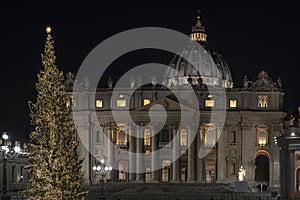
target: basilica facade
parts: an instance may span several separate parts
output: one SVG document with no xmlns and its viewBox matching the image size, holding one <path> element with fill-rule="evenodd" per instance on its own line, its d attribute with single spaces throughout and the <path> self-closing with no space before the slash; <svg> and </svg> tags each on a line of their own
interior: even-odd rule
<svg viewBox="0 0 300 200">
<path fill-rule="evenodd" d="M 102 178 L 93 169 L 101 159 L 105 159 L 105 163 L 113 168 L 104 178 L 108 181 L 116 181 L 148 183 L 168 182 L 172 183 L 211 183 L 215 182 L 230 183 L 238 180 L 238 173 L 241 166 L 245 169 L 244 178 L 251 185 L 264 184 L 271 187 L 279 186 L 280 173 L 279 153 L 276 137 L 280 135 L 282 130 L 282 120 L 285 115 L 283 111 L 283 95 L 281 79 L 272 80 L 266 71 L 257 72 L 257 76 L 249 79 L 245 75 L 242 87 L 235 87 L 231 75 L 229 66 L 222 55 L 209 46 L 206 32 L 199 15 L 190 35 L 191 42 L 197 42 L 200 46 L 192 43 L 171 59 L 169 66 L 175 71 L 166 71 L 164 75 L 163 86 L 155 83 L 140 86 L 134 91 L 132 96 L 128 96 L 126 91 L 131 91 L 138 81 L 128 80 L 128 88 L 114 89 L 113 81 L 109 79 L 107 87 L 103 88 L 97 88 L 95 96 L 91 92 L 87 83 L 79 85 L 86 95 L 77 98 L 76 93 L 71 91 L 74 85 L 74 76 L 68 73 L 66 85 L 73 113 L 77 113 L 77 126 L 80 138 L 85 145 L 81 145 L 80 154 L 84 158 L 83 169 L 86 183 L 91 184 Z M 159 121 L 150 124 L 149 112 L 154 105 L 161 105 L 167 115 L 165 122 Z M 193 111 L 196 103 L 198 110 L 195 114 L 200 120 L 196 123 L 179 123 L 183 115 L 182 110 Z M 186 90 L 187 85 L 191 86 L 197 98 L 195 104 L 185 103 L 184 98 L 190 91 Z M 225 107 L 226 111 L 224 125 L 212 121 L 212 115 L 219 115 L 220 110 Z M 122 117 L 127 118 L 129 113 L 124 110 L 129 112 L 134 123 L 122 122 Z M 112 110 L 117 110 L 119 121 L 115 121 Z M 158 117 L 162 115 L 159 110 L 152 114 Z M 225 99 L 219 100 L 222 92 L 226 94 Z M 135 156 L 128 156 L 127 152 L 133 152 Z M 191 132 L 195 130 L 195 137 L 191 137 Z M 155 158 L 152 153 L 159 150 Z M 180 55 L 184 55 L 188 59 L 183 59 Z M 96 111 L 96 115 L 91 115 L 92 111 Z M 180 96 L 174 95 L 174 90 Z"/>
</svg>

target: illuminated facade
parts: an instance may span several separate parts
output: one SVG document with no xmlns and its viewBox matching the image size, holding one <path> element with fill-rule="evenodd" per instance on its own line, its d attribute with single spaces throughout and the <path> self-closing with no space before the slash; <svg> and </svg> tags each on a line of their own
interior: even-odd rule
<svg viewBox="0 0 300 200">
<path fill-rule="evenodd" d="M 24 167 L 28 165 L 27 146 L 27 142 L 14 141 L 8 140 L 7 143 L 9 150 L 6 163 L 7 189 L 8 191 L 13 192 L 23 190 L 27 188 L 28 174 Z M 3 189 L 2 185 L 3 181 L 3 157 L 0 157 L 0 186 L 1 190 Z M 21 151 L 17 154 L 11 154 L 14 150 L 14 146 L 20 147 Z M 3 142 L 1 138 L 0 141 L 0 148 L 3 144 Z"/>
<path fill-rule="evenodd" d="M 203 48 L 191 45 L 183 50 L 182 54 L 186 54 L 190 60 L 186 61 L 179 56 L 175 56 L 171 61 L 170 67 L 177 70 L 177 75 L 167 71 L 164 77 L 164 84 L 176 91 L 187 92 L 183 89 L 187 83 L 192 85 L 198 98 L 200 111 L 199 116 L 200 121 L 196 137 L 190 146 L 185 150 L 190 139 L 190 129 L 196 124 L 184 124 L 179 126 L 181 108 L 192 109 L 189 105 L 182 105 L 172 95 L 170 91 L 156 85 L 142 86 L 129 98 L 123 90 L 130 90 L 130 83 L 127 89 L 113 91 L 119 95 L 112 99 L 112 88 L 110 83 L 108 88 L 98 88 L 94 100 L 88 89 L 84 99 L 71 97 L 71 101 L 69 105 L 73 105 L 73 112 L 80 112 L 82 123 L 78 128 L 88 144 L 86 147 L 81 147 L 81 156 L 85 158 L 83 166 L 86 183 L 93 183 L 98 177 L 93 173 L 92 168 L 102 156 L 117 153 L 118 156 L 113 158 L 109 156 L 106 159 L 108 163 L 113 163 L 116 168 L 106 178 L 113 181 L 144 182 L 208 182 L 223 182 L 227 183 L 237 181 L 238 177 L 238 170 L 242 165 L 246 171 L 246 180 L 253 186 L 262 183 L 272 187 L 279 186 L 279 152 L 274 138 L 280 135 L 284 115 L 283 108 L 283 94 L 280 79 L 274 83 L 265 71 L 261 71 L 255 80 L 250 82 L 245 75 L 242 88 L 234 87 L 229 67 L 224 58 L 208 45 L 206 32 L 200 21 L 200 16 L 198 16 L 196 25 L 192 28 L 191 41 L 197 41 Z M 152 162 L 151 158 L 132 159 L 122 154 L 126 151 L 148 154 L 159 149 L 166 147 L 176 134 L 180 134 L 177 143 L 178 148 L 165 148 L 157 163 Z M 151 136 L 161 124 L 149 125 L 149 110 L 154 104 L 159 104 L 164 107 L 167 112 L 167 121 L 155 136 Z M 227 110 L 225 124 L 223 129 L 218 125 L 210 122 L 212 112 L 216 112 L 220 106 L 226 106 Z M 131 119 L 139 125 L 123 123 L 115 124 L 111 109 L 118 110 L 120 118 L 128 116 L 123 110 L 130 110 Z M 213 148 L 204 158 L 199 158 L 198 153 L 201 146 Z M 218 92 L 221 88 L 226 91 L 226 105 L 222 105 L 218 98 Z M 128 168 L 133 166 L 146 172 L 144 173 L 127 173 Z M 67 88 L 72 89 L 73 85 L 73 78 L 70 73 L 66 82 Z M 91 118 L 90 111 L 96 109 L 97 119 Z M 181 157 L 172 163 L 174 155 L 179 152 Z M 154 165 L 160 165 L 162 169 L 155 171 L 151 170 Z M 217 66 L 219 72 L 212 70 L 212 64 Z M 208 91 L 207 86 L 214 90 L 213 95 Z M 76 110 L 76 105 L 83 105 L 81 110 Z M 114 145 L 108 145 L 106 138 L 110 140 Z M 131 133 L 141 136 L 140 138 L 133 137 Z M 190 64 L 196 65 L 196 71 Z M 96 125 L 96 121 L 100 121 L 100 126 Z M 221 135 L 217 141 L 217 134 Z M 159 111 L 155 115 L 160 116 Z"/>
</svg>

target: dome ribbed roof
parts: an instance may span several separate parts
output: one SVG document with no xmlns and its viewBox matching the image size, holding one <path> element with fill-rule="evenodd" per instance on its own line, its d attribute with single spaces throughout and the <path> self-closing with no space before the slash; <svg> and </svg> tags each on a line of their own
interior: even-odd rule
<svg viewBox="0 0 300 200">
<path fill-rule="evenodd" d="M 168 81 L 169 87 L 173 83 L 174 85 L 178 84 L 180 86 L 188 83 L 186 78 L 193 78 L 192 84 L 196 84 L 199 77 L 203 80 L 201 81 L 208 86 L 219 87 L 232 88 L 233 84 L 231 74 L 227 63 L 221 54 L 216 51 L 209 46 L 206 40 L 207 36 L 205 32 L 205 27 L 201 24 L 200 20 L 200 16 L 198 16 L 196 25 L 192 28 L 191 39 L 190 43 L 179 55 L 175 55 L 170 64 L 170 67 L 176 70 L 174 75 L 174 71 L 172 72 L 166 72 L 168 73 L 164 76 L 169 79 Z"/>
</svg>

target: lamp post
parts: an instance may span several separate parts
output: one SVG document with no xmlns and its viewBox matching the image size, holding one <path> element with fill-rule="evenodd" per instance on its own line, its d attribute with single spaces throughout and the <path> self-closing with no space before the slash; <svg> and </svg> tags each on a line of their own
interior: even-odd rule
<svg viewBox="0 0 300 200">
<path fill-rule="evenodd" d="M 11 198 L 12 197 L 8 194 L 7 183 L 7 158 L 9 155 L 8 153 L 11 152 L 10 153 L 10 155 L 10 156 L 13 155 L 19 156 L 18 155 L 21 149 L 17 146 L 15 146 L 13 151 L 11 151 L 10 150 L 7 144 L 8 136 L 6 132 L 3 132 L 2 135 L 1 153 L 1 156 L 3 160 L 2 178 L 2 189 L 1 200 L 10 200 Z"/>
<path fill-rule="evenodd" d="M 112 167 L 110 166 L 106 166 L 105 163 L 104 159 L 101 159 L 99 164 L 93 166 L 93 170 L 96 174 L 100 174 L 101 176 L 101 194 L 100 198 L 101 200 L 105 200 L 104 193 L 104 179 L 107 173 L 111 171 L 112 169 Z"/>
</svg>

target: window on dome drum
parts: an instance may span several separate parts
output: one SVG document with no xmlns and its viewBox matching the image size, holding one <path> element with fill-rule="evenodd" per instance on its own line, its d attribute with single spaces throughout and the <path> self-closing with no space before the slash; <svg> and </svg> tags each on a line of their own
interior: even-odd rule
<svg viewBox="0 0 300 200">
<path fill-rule="evenodd" d="M 268 140 L 268 132 L 266 128 L 258 128 L 257 131 L 257 142 L 258 146 L 267 146 Z"/>
<path fill-rule="evenodd" d="M 127 104 L 126 100 L 122 99 L 119 99 L 116 101 L 117 107 L 126 107 L 126 103 Z"/>
<path fill-rule="evenodd" d="M 267 108 L 268 106 L 268 96 L 266 95 L 259 95 L 258 98 L 258 107 L 261 108 Z"/>
<path fill-rule="evenodd" d="M 182 146 L 186 146 L 188 141 L 186 140 L 188 140 L 187 136 L 188 138 L 187 134 L 187 130 L 185 129 L 181 129 L 180 134 L 180 145 Z"/>
<path fill-rule="evenodd" d="M 151 100 L 149 98 L 145 98 L 143 101 L 143 105 L 145 106 L 151 103 Z"/>
<path fill-rule="evenodd" d="M 95 106 L 98 108 L 102 108 L 103 106 L 103 100 L 101 99 L 97 99 L 95 103 Z"/>
<path fill-rule="evenodd" d="M 230 108 L 236 108 L 237 106 L 237 100 L 233 99 L 231 99 L 229 103 Z"/>
<path fill-rule="evenodd" d="M 151 144 L 151 131 L 149 129 L 145 129 L 144 134 L 144 146 L 150 146 Z"/>
</svg>

